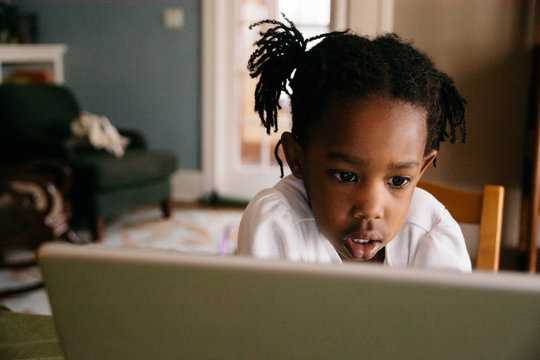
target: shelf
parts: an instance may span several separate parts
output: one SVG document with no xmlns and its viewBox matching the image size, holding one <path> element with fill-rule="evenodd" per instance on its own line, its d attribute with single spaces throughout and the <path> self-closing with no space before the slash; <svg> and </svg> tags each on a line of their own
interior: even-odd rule
<svg viewBox="0 0 540 360">
<path fill-rule="evenodd" d="M 52 70 L 52 78 L 54 82 L 60 84 L 64 82 L 64 73 L 63 56 L 67 50 L 67 46 L 63 44 L 9 44 L 5 45 L 0 45 L 0 66 L 2 70 L 0 73 L 0 83 L 2 82 L 3 70 L 8 67 L 21 66 L 21 67 L 28 66 L 34 67 L 39 66 L 47 67 L 48 65 Z"/>
</svg>

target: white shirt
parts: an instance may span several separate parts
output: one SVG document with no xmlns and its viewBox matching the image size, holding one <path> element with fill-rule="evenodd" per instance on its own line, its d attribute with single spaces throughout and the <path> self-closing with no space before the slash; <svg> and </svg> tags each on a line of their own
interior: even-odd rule
<svg viewBox="0 0 540 360">
<path fill-rule="evenodd" d="M 238 240 L 238 252 L 242 255 L 250 255 L 258 258 L 271 259 L 286 259 L 299 262 L 342 263 L 341 258 L 328 239 L 320 233 L 309 205 L 307 195 L 303 181 L 289 175 L 272 187 L 259 192 L 245 210 L 240 224 Z M 443 205 L 430 194 L 416 187 L 404 225 L 396 237 L 386 246 L 385 265 L 395 267 L 416 267 L 471 272 L 471 263 L 460 227 Z"/>
</svg>

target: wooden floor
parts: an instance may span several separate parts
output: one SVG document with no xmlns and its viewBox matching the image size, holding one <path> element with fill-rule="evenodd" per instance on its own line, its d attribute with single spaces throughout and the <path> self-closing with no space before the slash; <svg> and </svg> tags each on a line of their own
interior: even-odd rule
<svg viewBox="0 0 540 360">
<path fill-rule="evenodd" d="M 175 205 L 179 208 L 186 208 L 191 209 L 195 208 L 210 209 L 215 209 L 234 210 L 243 209 L 247 206 L 247 202 L 241 200 L 230 198 L 220 196 L 216 194 L 211 194 L 196 201 L 191 202 L 187 202 L 177 201 Z"/>
<path fill-rule="evenodd" d="M 213 203 L 197 202 L 193 202 L 177 201 L 174 206 L 178 209 L 201 209 L 224 210 L 241 210 L 245 209 L 246 205 L 241 203 L 236 204 L 228 203 Z"/>
</svg>

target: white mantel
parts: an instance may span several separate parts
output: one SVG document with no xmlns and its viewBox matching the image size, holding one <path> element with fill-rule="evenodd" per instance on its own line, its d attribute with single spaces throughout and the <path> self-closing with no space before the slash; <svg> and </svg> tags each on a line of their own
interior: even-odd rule
<svg viewBox="0 0 540 360">
<path fill-rule="evenodd" d="M 64 44 L 6 44 L 4 45 L 0 45 L 0 68 L 4 65 L 23 64 L 46 64 L 53 67 L 53 81 L 60 84 L 64 82 L 64 72 L 63 57 L 68 47 Z M 2 74 L 0 71 L 0 84 L 2 81 Z"/>
</svg>

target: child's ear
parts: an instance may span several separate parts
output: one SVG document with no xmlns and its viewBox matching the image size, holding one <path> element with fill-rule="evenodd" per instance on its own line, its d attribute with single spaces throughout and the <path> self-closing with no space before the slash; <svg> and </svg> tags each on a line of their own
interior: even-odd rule
<svg viewBox="0 0 540 360">
<path fill-rule="evenodd" d="M 282 144 L 284 153 L 289 167 L 292 173 L 295 177 L 299 179 L 303 179 L 304 161 L 304 156 L 303 149 L 293 135 L 289 132 L 284 132 L 281 137 Z"/>
<path fill-rule="evenodd" d="M 425 155 L 423 159 L 423 162 L 420 173 L 420 176 L 422 176 L 429 166 L 435 159 L 438 153 L 437 150 L 432 150 L 429 154 Z"/>
</svg>

